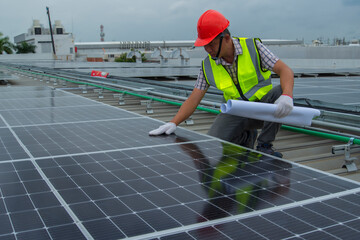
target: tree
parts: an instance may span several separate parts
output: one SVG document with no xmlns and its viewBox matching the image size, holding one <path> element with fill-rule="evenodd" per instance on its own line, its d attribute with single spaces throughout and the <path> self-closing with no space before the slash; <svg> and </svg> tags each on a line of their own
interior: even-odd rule
<svg viewBox="0 0 360 240">
<path fill-rule="evenodd" d="M 121 53 L 119 57 L 115 58 L 114 62 L 136 62 L 136 57 L 135 55 L 130 58 L 127 58 L 127 53 Z M 144 53 L 142 53 L 139 51 L 138 51 L 141 55 L 142 62 L 146 62 L 147 60 Z M 131 51 L 136 51 L 133 49 L 131 49 Z"/>
<path fill-rule="evenodd" d="M 118 62 L 136 62 L 136 59 L 134 55 L 132 58 L 127 58 L 127 53 L 123 53 L 121 54 L 120 55 L 120 56 L 114 59 L 116 60 L 113 61 Z"/>
<path fill-rule="evenodd" d="M 4 54 L 2 53 L 4 52 L 8 54 L 12 54 L 13 52 L 13 48 L 14 48 L 13 44 L 9 41 L 9 37 L 2 37 L 3 35 L 0 31 L 0 54 Z"/>
<path fill-rule="evenodd" d="M 35 53 L 36 46 L 32 44 L 30 44 L 26 42 L 21 42 L 21 44 L 16 45 L 15 48 L 17 54 L 18 54 Z"/>
</svg>

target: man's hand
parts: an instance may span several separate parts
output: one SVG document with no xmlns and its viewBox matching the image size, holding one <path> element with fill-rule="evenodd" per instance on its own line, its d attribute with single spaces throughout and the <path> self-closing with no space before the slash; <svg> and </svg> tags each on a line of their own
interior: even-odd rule
<svg viewBox="0 0 360 240">
<path fill-rule="evenodd" d="M 275 102 L 276 105 L 277 103 L 277 107 L 275 111 L 274 116 L 277 118 L 282 118 L 288 115 L 292 111 L 293 107 L 293 100 L 290 96 L 286 95 L 281 95 Z"/>
<path fill-rule="evenodd" d="M 176 129 L 176 124 L 172 122 L 169 122 L 165 124 L 156 129 L 149 132 L 149 135 L 156 136 L 156 135 L 160 135 L 166 133 L 168 135 L 169 135 L 175 131 Z"/>
</svg>

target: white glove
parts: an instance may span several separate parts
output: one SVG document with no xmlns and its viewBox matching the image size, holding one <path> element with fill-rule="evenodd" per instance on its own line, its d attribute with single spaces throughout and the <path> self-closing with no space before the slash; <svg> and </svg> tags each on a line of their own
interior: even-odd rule
<svg viewBox="0 0 360 240">
<path fill-rule="evenodd" d="M 274 116 L 277 118 L 282 118 L 288 115 L 292 111 L 293 107 L 293 100 L 290 96 L 286 95 L 281 95 L 275 102 L 276 105 L 277 103 L 277 107 L 274 113 Z"/>
<path fill-rule="evenodd" d="M 158 135 L 162 135 L 160 134 L 167 133 L 165 134 L 169 135 L 175 131 L 177 126 L 176 125 L 176 124 L 172 122 L 169 122 L 165 124 L 156 129 L 149 132 L 149 135 L 154 135 L 152 136 Z"/>
</svg>

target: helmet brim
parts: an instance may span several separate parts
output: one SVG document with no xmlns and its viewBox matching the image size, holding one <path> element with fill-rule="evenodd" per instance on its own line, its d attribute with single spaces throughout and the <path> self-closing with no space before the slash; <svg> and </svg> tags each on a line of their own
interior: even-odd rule
<svg viewBox="0 0 360 240">
<path fill-rule="evenodd" d="M 195 47 L 199 47 L 204 46 L 208 44 L 214 39 L 216 38 L 216 36 L 214 37 L 207 38 L 205 39 L 197 38 L 194 44 Z"/>
</svg>

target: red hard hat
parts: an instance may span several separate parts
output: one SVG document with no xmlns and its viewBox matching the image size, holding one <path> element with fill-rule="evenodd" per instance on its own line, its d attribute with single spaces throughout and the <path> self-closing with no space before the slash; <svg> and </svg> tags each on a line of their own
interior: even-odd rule
<svg viewBox="0 0 360 240">
<path fill-rule="evenodd" d="M 197 47 L 206 45 L 212 41 L 215 37 L 226 29 L 229 25 L 229 21 L 219 12 L 215 10 L 208 10 L 200 16 L 197 25 L 198 38 L 196 40 L 194 45 Z"/>
</svg>

